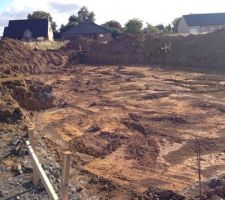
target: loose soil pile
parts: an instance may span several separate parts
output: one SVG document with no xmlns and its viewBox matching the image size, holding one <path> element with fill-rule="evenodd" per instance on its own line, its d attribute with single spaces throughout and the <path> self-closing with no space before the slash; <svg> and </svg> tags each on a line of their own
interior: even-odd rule
<svg viewBox="0 0 225 200">
<path fill-rule="evenodd" d="M 209 67 L 220 68 L 225 67 L 225 45 L 224 41 L 225 35 L 225 29 L 213 33 L 202 35 L 190 35 L 186 37 L 182 36 L 154 35 L 145 35 L 139 36 L 125 35 L 107 44 L 103 44 L 93 45 L 89 53 L 85 53 L 81 60 L 83 63 L 94 64 L 149 64 L 172 65 L 176 65 L 188 67 Z"/>
<path fill-rule="evenodd" d="M 20 41 L 9 39 L 4 39 L 0 41 L 0 73 L 3 74 L 12 74 L 25 73 L 34 74 L 42 72 L 47 71 L 52 67 L 58 68 L 56 67 L 64 66 L 67 62 L 68 58 L 67 57 L 64 53 L 57 50 L 49 50 L 45 51 L 39 50 L 34 50 L 24 44 Z"/>
<path fill-rule="evenodd" d="M 52 87 L 44 84 L 43 82 L 25 79 L 26 80 L 14 80 L 9 78 L 5 81 L 2 81 L 2 88 L 7 94 L 11 94 L 14 99 L 18 102 L 21 107 L 26 109 L 29 110 L 40 110 L 47 109 L 53 107 L 54 98 L 52 94 Z"/>
</svg>

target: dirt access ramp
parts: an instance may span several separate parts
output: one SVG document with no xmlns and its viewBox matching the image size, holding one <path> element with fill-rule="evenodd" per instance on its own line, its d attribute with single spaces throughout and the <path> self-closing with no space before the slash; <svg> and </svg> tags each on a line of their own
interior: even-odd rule
<svg viewBox="0 0 225 200">
<path fill-rule="evenodd" d="M 221 68 L 225 67 L 225 45 L 224 41 L 225 35 L 225 29 L 213 33 L 201 35 L 177 36 L 172 36 L 159 34 L 145 35 L 124 35 L 107 44 L 98 44 L 92 45 L 89 52 L 84 54 L 81 58 L 81 62 L 89 64 L 154 64 L 190 67 L 206 67 Z"/>
</svg>

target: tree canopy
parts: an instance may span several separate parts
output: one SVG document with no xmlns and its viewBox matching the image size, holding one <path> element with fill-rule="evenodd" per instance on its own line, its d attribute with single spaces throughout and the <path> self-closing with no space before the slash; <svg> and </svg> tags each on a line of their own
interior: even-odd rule
<svg viewBox="0 0 225 200">
<path fill-rule="evenodd" d="M 94 12 L 91 11 L 91 12 L 86 8 L 88 7 L 83 6 L 77 13 L 77 15 L 74 15 L 74 14 L 69 17 L 68 22 L 66 25 L 61 25 L 60 31 L 61 33 L 66 31 L 71 28 L 78 25 L 83 22 L 87 20 L 95 21 L 95 16 Z"/>
<path fill-rule="evenodd" d="M 103 26 L 109 30 L 111 31 L 113 38 L 115 38 L 121 35 L 123 31 L 122 25 L 118 22 L 114 20 L 109 21 L 105 22 L 102 26 Z"/>
<path fill-rule="evenodd" d="M 177 18 L 175 18 L 172 23 L 172 28 L 174 33 L 177 33 L 178 31 L 178 25 L 181 19 L 181 17 Z"/>
<path fill-rule="evenodd" d="M 147 23 L 146 27 L 144 28 L 144 32 L 147 33 L 158 33 L 160 31 L 158 27 L 156 26 L 150 25 L 152 24 Z"/>
<path fill-rule="evenodd" d="M 138 19 L 139 18 L 135 18 L 130 20 L 125 24 L 125 33 L 132 34 L 141 34 L 142 32 L 143 24 L 142 20 Z"/>
<path fill-rule="evenodd" d="M 48 19 L 50 21 L 51 25 L 53 31 L 57 31 L 56 30 L 57 25 L 56 24 L 53 20 L 52 15 L 51 17 L 50 13 L 43 11 L 34 11 L 34 12 L 30 14 L 30 13 L 28 14 L 27 19 Z"/>
</svg>

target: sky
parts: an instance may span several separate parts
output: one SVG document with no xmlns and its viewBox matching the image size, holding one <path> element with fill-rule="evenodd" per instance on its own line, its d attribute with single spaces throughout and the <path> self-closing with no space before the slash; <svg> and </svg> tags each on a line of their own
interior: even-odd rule
<svg viewBox="0 0 225 200">
<path fill-rule="evenodd" d="M 172 20 L 185 14 L 196 13 L 204 13 L 225 12 L 225 0 L 0 0 L 0 35 L 2 35 L 3 27 L 8 25 L 8 20 L 17 19 L 25 19 L 28 13 L 30 13 L 36 10 L 42 10 L 50 13 L 59 27 L 67 22 L 70 15 L 75 14 L 82 6 L 86 6 L 90 11 L 94 11 L 96 15 L 96 23 L 101 24 L 110 20 L 116 20 L 124 25 L 129 19 L 136 18 L 142 19 L 145 24 L 147 22 L 153 25 L 164 23 L 166 25 L 172 22 Z"/>
</svg>

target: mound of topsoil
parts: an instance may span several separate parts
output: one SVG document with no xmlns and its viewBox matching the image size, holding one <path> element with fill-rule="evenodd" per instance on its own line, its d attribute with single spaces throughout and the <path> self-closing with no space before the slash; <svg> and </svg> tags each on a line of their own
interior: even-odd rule
<svg viewBox="0 0 225 200">
<path fill-rule="evenodd" d="M 44 84 L 43 82 L 31 80 L 15 80 L 11 79 L 13 80 L 4 81 L 2 84 L 3 89 L 6 93 L 11 94 L 12 97 L 18 102 L 19 106 L 28 110 L 42 110 L 50 108 L 54 106 L 54 98 L 52 94 L 52 87 Z"/>
<path fill-rule="evenodd" d="M 91 47 L 90 51 L 84 54 L 81 60 L 83 63 L 92 64 L 150 64 L 171 65 L 175 65 L 193 67 L 213 67 L 218 68 L 225 67 L 225 45 L 224 41 L 225 35 L 225 29 L 212 33 L 201 35 L 177 36 L 171 36 L 159 34 L 145 35 L 138 36 L 130 35 L 124 35 L 114 40 L 107 44 L 98 44 Z"/>
<path fill-rule="evenodd" d="M 38 73 L 49 70 L 52 67 L 62 66 L 66 64 L 67 62 L 67 57 L 63 52 L 59 51 L 47 50 L 48 51 L 38 50 L 34 50 L 24 44 L 21 41 L 9 39 L 0 40 L 0 74 L 10 74 L 25 73 L 29 73 L 33 74 Z"/>
<path fill-rule="evenodd" d="M 17 120 L 21 120 L 23 116 L 23 113 L 18 104 L 11 96 L 12 95 L 6 94 L 0 94 L 0 122 L 17 122 Z"/>
</svg>

